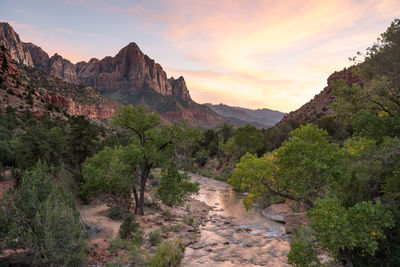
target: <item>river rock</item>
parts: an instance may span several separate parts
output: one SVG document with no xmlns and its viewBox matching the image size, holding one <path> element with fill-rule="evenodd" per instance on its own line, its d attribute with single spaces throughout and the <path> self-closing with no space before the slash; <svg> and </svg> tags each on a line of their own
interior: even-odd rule
<svg viewBox="0 0 400 267">
<path fill-rule="evenodd" d="M 262 211 L 263 215 L 272 220 L 277 222 L 281 222 L 285 223 L 286 221 L 286 215 L 290 213 L 293 213 L 293 210 L 286 204 L 273 204 Z"/>
<path fill-rule="evenodd" d="M 303 225 L 308 225 L 309 223 L 307 216 L 308 215 L 304 212 L 305 213 L 291 213 L 286 215 L 286 219 L 285 230 L 286 234 L 292 234 L 299 228 Z"/>
</svg>

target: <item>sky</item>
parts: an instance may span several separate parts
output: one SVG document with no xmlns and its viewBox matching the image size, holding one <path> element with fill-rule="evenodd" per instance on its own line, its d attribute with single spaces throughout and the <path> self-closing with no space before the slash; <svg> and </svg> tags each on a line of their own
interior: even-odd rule
<svg viewBox="0 0 400 267">
<path fill-rule="evenodd" d="M 0 21 L 9 22 L 24 42 L 31 42 L 41 47 L 50 55 L 57 53 L 73 62 L 87 61 L 94 57 L 99 59 L 117 54 L 119 50 L 131 42 L 136 42 L 144 53 L 162 65 L 168 76 L 184 77 L 193 100 L 199 103 L 225 104 L 250 108 L 266 108 L 287 112 L 295 110 L 310 100 L 325 87 L 328 75 L 351 65 L 348 58 L 372 45 L 396 17 L 400 19 L 400 0 L 280 0 L 117 0 L 113 1 L 97 0 L 72 0 L 44 1 L 0 0 Z"/>
</svg>

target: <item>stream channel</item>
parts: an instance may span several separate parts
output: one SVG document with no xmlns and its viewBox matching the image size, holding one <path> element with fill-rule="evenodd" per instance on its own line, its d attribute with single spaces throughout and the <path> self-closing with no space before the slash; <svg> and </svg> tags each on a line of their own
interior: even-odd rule
<svg viewBox="0 0 400 267">
<path fill-rule="evenodd" d="M 201 231 L 201 235 L 197 243 L 187 246 L 180 267 L 188 267 L 205 266 L 209 267 L 220 266 L 287 266 L 287 255 L 289 251 L 289 238 L 284 232 L 284 225 L 273 221 L 265 217 L 262 213 L 260 209 L 254 208 L 247 212 L 242 201 L 245 195 L 234 191 L 228 183 L 223 182 L 194 174 L 190 174 L 193 181 L 199 182 L 200 186 L 199 194 L 192 196 L 213 208 L 208 214 L 208 220 L 200 227 Z"/>
</svg>

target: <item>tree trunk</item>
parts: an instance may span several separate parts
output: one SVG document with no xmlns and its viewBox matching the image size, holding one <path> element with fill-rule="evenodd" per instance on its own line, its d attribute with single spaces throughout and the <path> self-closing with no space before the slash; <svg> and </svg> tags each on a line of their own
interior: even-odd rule
<svg viewBox="0 0 400 267">
<path fill-rule="evenodd" d="M 145 162 L 142 163 L 141 180 L 140 190 L 139 209 L 139 215 L 144 215 L 144 196 L 147 178 L 151 167 L 151 165 L 150 165 Z"/>
<path fill-rule="evenodd" d="M 132 190 L 134 195 L 135 203 L 135 214 L 138 214 L 139 200 L 136 188 L 134 187 Z"/>
<path fill-rule="evenodd" d="M 346 267 L 353 267 L 353 264 L 351 260 L 351 256 L 350 252 L 348 248 L 346 248 L 343 252 L 343 254 L 342 254 L 344 257 L 346 261 Z"/>
</svg>

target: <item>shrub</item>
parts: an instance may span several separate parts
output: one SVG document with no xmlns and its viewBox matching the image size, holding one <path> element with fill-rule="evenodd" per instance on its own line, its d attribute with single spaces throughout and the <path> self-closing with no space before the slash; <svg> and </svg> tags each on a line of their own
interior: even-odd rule
<svg viewBox="0 0 400 267">
<path fill-rule="evenodd" d="M 105 266 L 108 267 L 120 267 L 124 266 L 122 263 L 118 262 L 107 262 Z"/>
<path fill-rule="evenodd" d="M 162 215 L 162 216 L 166 218 L 167 221 L 171 221 L 172 220 L 174 216 L 172 212 L 168 209 L 165 210 L 163 210 Z"/>
<path fill-rule="evenodd" d="M 190 204 L 186 204 L 185 209 L 185 211 L 189 212 L 191 207 Z"/>
<path fill-rule="evenodd" d="M 179 223 L 178 224 L 171 226 L 171 230 L 175 232 L 179 232 L 183 229 L 183 225 Z"/>
<path fill-rule="evenodd" d="M 190 182 L 190 177 L 186 174 L 180 174 L 175 166 L 170 165 L 168 169 L 163 171 L 162 174 L 161 183 L 157 190 L 157 194 L 160 198 L 164 204 L 171 206 L 184 203 L 186 197 L 191 194 L 198 192 L 199 188 L 199 184 Z"/>
<path fill-rule="evenodd" d="M 127 239 L 133 236 L 134 233 L 138 232 L 139 228 L 139 223 L 134 220 L 135 218 L 134 214 L 129 213 L 124 216 L 123 222 L 120 227 L 119 232 L 119 236 L 123 239 Z"/>
<path fill-rule="evenodd" d="M 157 249 L 155 255 L 150 258 L 148 266 L 152 267 L 156 267 L 173 266 L 179 265 L 178 264 L 182 258 L 183 257 L 184 247 L 181 240 L 177 240 L 173 242 L 168 241 L 164 241 Z"/>
<path fill-rule="evenodd" d="M 107 217 L 108 217 L 113 220 L 119 220 L 123 219 L 124 215 L 127 212 L 120 206 L 116 205 L 109 208 L 111 209 L 108 210 Z"/>
<path fill-rule="evenodd" d="M 183 222 L 183 223 L 193 226 L 194 224 L 194 218 L 191 216 L 189 216 L 185 215 L 182 220 Z"/>
<path fill-rule="evenodd" d="M 22 174 L 20 185 L 17 189 L 11 190 L 9 194 L 3 194 L 2 204 L 5 208 L 1 215 L 1 222 L 6 222 L 8 227 L 1 227 L 2 234 L 8 241 L 12 241 L 18 238 L 17 247 L 32 252 L 33 264 L 42 266 L 46 266 L 50 264 L 55 265 L 77 266 L 81 265 L 86 249 L 86 245 L 84 239 L 85 235 L 79 213 L 71 196 L 64 191 L 62 186 L 52 183 L 52 174 L 46 165 L 39 163 L 30 171 L 26 171 Z"/>
<path fill-rule="evenodd" d="M 129 254 L 129 261 L 133 263 L 133 266 L 136 266 L 141 267 L 148 266 L 148 262 L 147 261 L 148 255 L 146 251 L 144 251 L 138 246 L 133 245 L 133 246 L 130 247 Z"/>
<path fill-rule="evenodd" d="M 152 246 L 156 245 L 160 243 L 162 239 L 160 230 L 158 229 L 155 230 L 150 232 L 149 231 L 148 237 L 149 241 Z"/>
<path fill-rule="evenodd" d="M 123 240 L 119 237 L 116 238 L 110 241 L 108 249 L 111 253 L 115 253 L 118 250 L 123 249 L 127 249 L 128 247 L 128 242 L 125 240 Z"/>
<path fill-rule="evenodd" d="M 204 150 L 200 150 L 196 153 L 195 158 L 195 162 L 201 167 L 205 166 L 205 165 L 208 161 L 209 160 L 209 156 L 207 152 Z"/>
<path fill-rule="evenodd" d="M 290 251 L 288 255 L 288 263 L 294 266 L 299 267 L 317 266 L 319 262 L 313 245 L 316 240 L 314 235 L 311 229 L 307 227 L 303 226 L 296 233 L 291 241 L 290 247 L 291 247 Z"/>
</svg>

